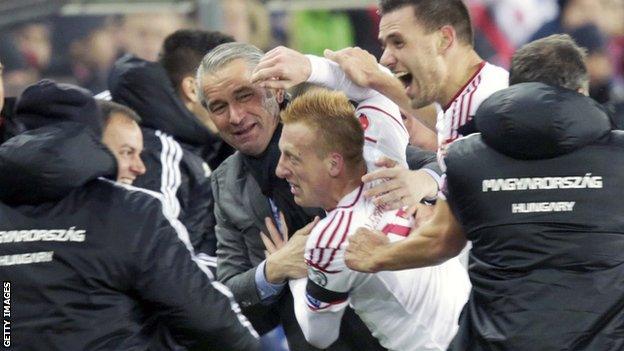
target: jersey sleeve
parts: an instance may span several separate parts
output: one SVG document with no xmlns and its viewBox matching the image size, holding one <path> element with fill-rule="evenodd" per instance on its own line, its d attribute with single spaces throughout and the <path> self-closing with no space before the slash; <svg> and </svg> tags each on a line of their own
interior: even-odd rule
<svg viewBox="0 0 624 351">
<path fill-rule="evenodd" d="M 343 211 L 338 211 L 331 214 L 320 222 L 312 231 L 306 245 L 305 259 L 308 266 L 308 278 L 288 282 L 293 295 L 296 318 L 308 342 L 316 347 L 324 349 L 333 343 L 338 337 L 342 317 L 349 302 L 349 292 L 353 284 L 354 277 L 359 273 L 349 270 L 344 263 L 343 256 L 352 213 Z"/>
<path fill-rule="evenodd" d="M 307 81 L 309 83 L 319 85 L 326 88 L 343 92 L 349 99 L 359 103 L 376 95 L 381 95 L 376 91 L 369 88 L 362 87 L 352 82 L 338 64 L 325 58 L 312 55 L 306 55 L 310 62 L 311 66 L 311 74 Z"/>
<path fill-rule="evenodd" d="M 321 310 L 311 308 L 308 302 L 309 298 L 307 290 L 310 284 L 315 284 L 305 277 L 301 279 L 293 280 L 289 281 L 289 286 L 293 296 L 295 314 L 296 318 L 307 341 L 317 348 L 324 349 L 330 346 L 338 337 L 343 314 L 348 303 L 346 301 L 340 304 L 332 306 L 333 308 Z"/>
<path fill-rule="evenodd" d="M 407 167 L 405 151 L 409 140 L 409 136 L 402 119 L 399 107 L 388 98 L 373 89 L 362 87 L 352 82 L 338 64 L 330 60 L 312 55 L 306 55 L 310 61 L 312 70 L 307 82 L 323 86 L 327 88 L 344 92 L 346 96 L 357 104 L 356 115 L 364 129 L 365 139 L 364 156 L 370 172 L 375 169 L 374 162 L 381 157 L 385 156 L 395 160 L 405 167 Z M 381 68 L 390 74 L 386 67 Z"/>
<path fill-rule="evenodd" d="M 368 167 L 368 172 L 374 171 L 377 167 L 374 164 L 376 160 L 383 156 L 390 158 L 398 162 L 402 166 L 407 167 L 406 155 L 406 151 L 409 140 L 409 136 L 406 128 L 403 122 L 398 106 L 382 95 L 378 95 L 363 101 L 358 105 L 355 113 L 364 131 L 365 140 L 364 151 L 364 157 Z"/>
</svg>

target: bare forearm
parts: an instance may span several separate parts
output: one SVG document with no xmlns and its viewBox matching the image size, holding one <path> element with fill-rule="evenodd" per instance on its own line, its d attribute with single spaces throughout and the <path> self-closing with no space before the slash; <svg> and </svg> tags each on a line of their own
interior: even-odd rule
<svg viewBox="0 0 624 351">
<path fill-rule="evenodd" d="M 389 270 L 399 270 L 438 265 L 457 255 L 465 245 L 466 239 L 459 239 L 455 240 L 451 243 L 439 240 L 439 236 L 430 235 L 437 229 L 429 226 L 426 226 L 419 230 L 412 231 L 409 237 L 404 240 L 386 245 L 376 252 L 374 258 L 376 267 L 378 271 Z"/>
<path fill-rule="evenodd" d="M 421 113 L 430 107 L 416 110 L 412 108 L 411 102 L 405 91 L 405 89 L 399 80 L 395 76 L 383 73 L 375 76 L 371 81 L 371 88 L 374 89 L 394 102 L 405 112 L 417 117 L 417 118 L 424 126 L 433 131 L 436 131 L 436 115 L 429 113 Z"/>
</svg>

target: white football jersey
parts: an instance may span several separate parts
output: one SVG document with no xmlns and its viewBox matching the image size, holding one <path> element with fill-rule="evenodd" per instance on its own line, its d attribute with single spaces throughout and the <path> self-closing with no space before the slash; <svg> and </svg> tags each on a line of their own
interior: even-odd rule
<svg viewBox="0 0 624 351">
<path fill-rule="evenodd" d="M 389 99 L 375 90 L 359 86 L 352 82 L 336 63 L 327 59 L 311 55 L 306 55 L 310 61 L 312 70 L 307 82 L 328 88 L 344 92 L 346 96 L 357 104 L 355 115 L 359 120 L 364 130 L 365 141 L 364 148 L 364 157 L 369 173 L 377 168 L 373 163 L 383 156 L 389 157 L 407 168 L 406 157 L 406 150 L 409 140 L 409 135 L 402 119 L 399 107 Z"/>
<path fill-rule="evenodd" d="M 464 87 L 461 88 L 453 99 L 447 106 L 441 107 L 437 104 L 438 112 L 436 128 L 438 136 L 438 161 L 443 171 L 446 169 L 444 161 L 449 145 L 454 141 L 463 136 L 461 128 L 471 121 L 482 102 L 495 92 L 508 87 L 508 80 L 509 74 L 505 69 L 491 64 L 484 61 L 477 72 L 471 77 Z M 469 130 L 466 134 L 474 132 Z"/>
<path fill-rule="evenodd" d="M 466 271 L 456 258 L 437 266 L 399 271 L 388 271 L 371 274 L 352 271 L 344 264 L 344 254 L 350 237 L 360 226 L 383 231 L 391 241 L 403 240 L 411 231 L 412 221 L 403 210 L 383 211 L 361 195 L 368 185 L 363 185 L 342 199 L 336 209 L 332 210 L 312 231 L 307 241 L 305 258 L 309 268 L 308 279 L 323 289 L 310 288 L 310 281 L 305 294 L 309 313 L 340 313 L 349 303 L 385 349 L 406 351 L 415 350 L 446 350 L 457 330 L 458 317 L 469 295 L 470 285 Z"/>
</svg>

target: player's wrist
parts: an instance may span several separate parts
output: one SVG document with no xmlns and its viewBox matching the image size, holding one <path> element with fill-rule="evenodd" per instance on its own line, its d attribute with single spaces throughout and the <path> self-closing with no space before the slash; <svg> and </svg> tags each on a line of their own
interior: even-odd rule
<svg viewBox="0 0 624 351">
<path fill-rule="evenodd" d="M 382 93 L 387 91 L 392 85 L 393 76 L 386 73 L 379 69 L 375 70 L 368 75 L 369 83 L 369 88 L 376 90 Z"/>
<path fill-rule="evenodd" d="M 370 257 L 369 262 L 369 269 L 371 273 L 376 273 L 382 271 L 386 269 L 387 263 L 386 249 L 387 245 L 384 245 L 377 248 Z"/>
<path fill-rule="evenodd" d="M 436 198 L 439 191 L 439 182 L 435 179 L 433 175 L 433 171 L 429 172 L 429 171 L 425 169 L 421 169 L 416 171 L 416 172 L 421 174 L 423 181 L 423 185 L 421 188 L 423 191 L 423 198 L 426 200 L 432 200 Z"/>
<path fill-rule="evenodd" d="M 267 258 L 264 268 L 265 270 L 264 274 L 267 281 L 272 284 L 281 284 L 286 281 L 286 277 L 284 273 L 281 269 L 281 266 L 275 260 L 276 255 L 274 254 Z"/>
</svg>

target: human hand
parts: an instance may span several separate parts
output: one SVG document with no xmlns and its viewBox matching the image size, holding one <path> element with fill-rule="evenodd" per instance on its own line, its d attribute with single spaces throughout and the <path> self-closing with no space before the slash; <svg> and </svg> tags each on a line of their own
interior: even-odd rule
<svg viewBox="0 0 624 351">
<path fill-rule="evenodd" d="M 376 58 L 368 52 L 358 47 L 349 47 L 338 51 L 334 51 L 327 49 L 324 52 L 324 57 L 337 63 L 351 81 L 358 85 L 363 87 L 375 89 L 376 85 L 380 83 L 380 79 L 391 77 L 391 76 L 383 72 L 377 62 Z"/>
<path fill-rule="evenodd" d="M 364 196 L 368 198 L 372 198 L 374 203 L 379 206 L 383 206 L 387 210 L 391 210 L 406 207 L 409 215 L 413 215 L 416 211 L 416 207 L 423 198 L 436 196 L 439 187 L 433 177 L 423 170 L 412 171 L 408 169 L 398 166 L 396 162 L 383 156 L 380 160 L 376 161 L 376 165 L 386 167 L 362 176 L 362 181 L 366 183 L 379 180 L 385 180 L 377 185 L 365 191 Z"/>
<path fill-rule="evenodd" d="M 288 237 L 288 230 L 282 213 L 280 213 L 280 223 L 283 233 L 278 230 L 273 222 L 269 217 L 265 218 L 265 223 L 270 235 L 270 239 L 265 233 L 261 232 L 261 238 L 267 250 L 265 252 L 267 258 L 265 267 L 267 280 L 272 283 L 280 283 L 287 279 L 295 279 L 305 277 L 307 273 L 307 266 L 304 259 L 305 245 L 309 234 L 313 228 L 319 221 L 318 217 L 296 232 L 289 240 Z"/>
<path fill-rule="evenodd" d="M 366 228 L 362 227 L 357 229 L 355 233 L 349 237 L 345 255 L 345 264 L 351 269 L 357 271 L 369 273 L 374 273 L 381 270 L 379 263 L 376 259 L 381 247 L 389 244 L 389 239 L 379 231 L 373 231 Z"/>
<path fill-rule="evenodd" d="M 309 77 L 311 73 L 311 64 L 308 58 L 304 55 L 294 50 L 281 46 L 271 50 L 264 55 L 252 73 L 251 79 L 253 83 L 258 83 L 265 88 L 282 89 L 287 89 L 298 84 L 305 82 Z"/>
</svg>

